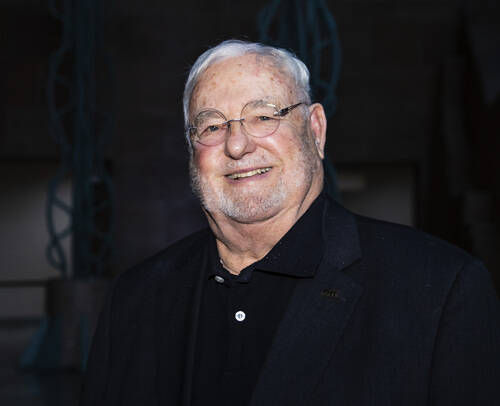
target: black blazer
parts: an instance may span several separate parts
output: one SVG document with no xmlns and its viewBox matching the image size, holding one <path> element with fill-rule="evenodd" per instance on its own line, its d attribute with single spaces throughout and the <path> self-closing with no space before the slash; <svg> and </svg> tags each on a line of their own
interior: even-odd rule
<svg viewBox="0 0 500 406">
<path fill-rule="evenodd" d="M 487 271 L 472 257 L 455 247 L 407 227 L 382 222 L 354 215 L 330 200 L 324 214 L 325 252 L 316 277 L 299 281 L 275 336 L 253 394 L 251 406 L 304 405 L 500 405 L 500 307 Z M 150 405 L 190 405 L 194 346 L 201 293 L 201 271 L 206 267 L 209 230 L 203 230 L 188 237 L 121 275 L 115 280 L 102 314 L 88 363 L 81 406 Z"/>
</svg>

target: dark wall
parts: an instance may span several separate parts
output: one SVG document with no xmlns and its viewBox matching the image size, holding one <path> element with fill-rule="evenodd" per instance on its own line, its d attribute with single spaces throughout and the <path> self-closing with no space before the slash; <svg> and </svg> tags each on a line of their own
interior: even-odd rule
<svg viewBox="0 0 500 406">
<path fill-rule="evenodd" d="M 336 165 L 410 165 L 415 168 L 416 195 L 416 226 L 467 247 L 466 228 L 462 206 L 472 199 L 469 192 L 479 190 L 480 198 L 494 213 L 500 188 L 496 158 L 498 154 L 499 100 L 485 102 L 481 70 L 470 33 L 471 21 L 483 26 L 495 19 L 495 2 L 464 2 L 457 0 L 356 0 L 327 1 L 337 21 L 343 53 L 342 74 L 338 91 L 339 107 L 329 122 L 327 152 Z M 106 48 L 111 55 L 115 71 L 116 125 L 109 153 L 117 195 L 116 255 L 112 271 L 118 272 L 204 224 L 199 208 L 189 189 L 181 107 L 182 87 L 190 65 L 207 47 L 227 38 L 257 40 L 256 15 L 266 1 L 190 1 L 178 2 L 121 0 L 106 5 Z M 46 132 L 47 120 L 44 93 L 44 79 L 50 51 L 58 45 L 58 24 L 48 14 L 42 1 L 0 2 L 3 49 L 0 112 L 0 148 L 3 159 L 57 159 L 57 151 Z M 498 220 L 493 214 L 484 219 L 495 229 Z M 495 247 L 497 235 L 494 231 L 490 240 Z M 102 80 L 103 93 L 110 87 Z"/>
</svg>

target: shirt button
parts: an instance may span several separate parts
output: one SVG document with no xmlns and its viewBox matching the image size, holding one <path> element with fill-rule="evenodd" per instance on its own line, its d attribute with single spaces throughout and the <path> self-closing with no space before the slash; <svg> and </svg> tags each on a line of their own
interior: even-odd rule
<svg viewBox="0 0 500 406">
<path fill-rule="evenodd" d="M 246 317 L 245 313 L 242 311 L 237 311 L 235 314 L 235 319 L 240 322 L 244 321 Z"/>
<path fill-rule="evenodd" d="M 224 278 L 218 275 L 217 274 L 214 278 L 216 282 L 221 284 L 224 283 L 225 279 L 224 281 Z"/>
</svg>

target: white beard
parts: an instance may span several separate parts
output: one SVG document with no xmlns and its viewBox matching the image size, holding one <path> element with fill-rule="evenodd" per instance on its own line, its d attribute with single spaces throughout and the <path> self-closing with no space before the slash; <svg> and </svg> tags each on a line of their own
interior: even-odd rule
<svg viewBox="0 0 500 406">
<path fill-rule="evenodd" d="M 303 145 L 296 153 L 294 170 L 286 176 L 291 180 L 287 183 L 281 175 L 277 183 L 270 190 L 255 192 L 255 187 L 240 187 L 237 194 L 225 194 L 223 188 L 215 188 L 199 170 L 194 163 L 193 156 L 190 160 L 190 173 L 192 190 L 199 199 L 204 209 L 210 213 L 220 212 L 227 216 L 239 222 L 248 223 L 266 219 L 271 217 L 279 211 L 295 189 L 304 189 L 304 197 L 311 186 L 314 174 L 321 163 L 310 140 L 306 140 L 309 134 L 305 134 L 302 139 Z M 253 167 L 266 166 L 258 163 L 266 161 L 257 159 L 251 163 L 245 162 L 246 167 Z M 228 169 L 237 169 L 239 163 L 235 161 Z"/>
<path fill-rule="evenodd" d="M 207 181 L 206 177 L 202 176 L 194 165 L 190 165 L 191 169 L 191 181 L 192 189 L 199 199 L 204 209 L 211 213 L 219 211 L 225 215 L 240 222 L 251 222 L 266 218 L 269 214 L 274 212 L 274 208 L 281 207 L 288 195 L 284 182 L 280 179 L 278 185 L 270 192 L 266 195 L 262 194 L 257 195 L 247 188 L 243 187 L 239 188 L 240 193 L 231 196 L 227 194 L 220 188 L 213 188 L 211 184 Z"/>
</svg>

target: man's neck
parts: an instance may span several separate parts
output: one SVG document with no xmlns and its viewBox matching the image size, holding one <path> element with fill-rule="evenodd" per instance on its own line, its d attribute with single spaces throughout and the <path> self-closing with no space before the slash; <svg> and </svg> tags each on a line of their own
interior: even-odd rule
<svg viewBox="0 0 500 406">
<path fill-rule="evenodd" d="M 230 272 L 234 274 L 239 274 L 241 270 L 253 263 L 263 258 L 274 246 L 293 226 L 297 221 L 308 209 L 319 194 L 320 190 L 307 195 L 304 200 L 298 204 L 280 212 L 273 216 L 264 220 L 250 223 L 243 223 L 227 217 L 222 214 L 215 215 L 207 213 L 209 224 L 216 237 L 217 248 L 223 266 Z"/>
</svg>

